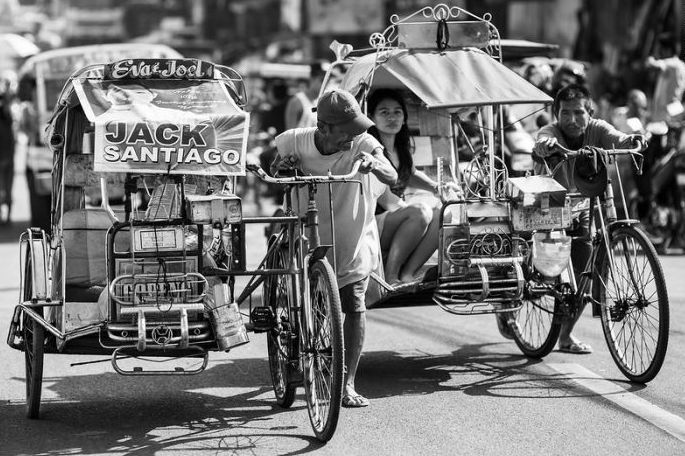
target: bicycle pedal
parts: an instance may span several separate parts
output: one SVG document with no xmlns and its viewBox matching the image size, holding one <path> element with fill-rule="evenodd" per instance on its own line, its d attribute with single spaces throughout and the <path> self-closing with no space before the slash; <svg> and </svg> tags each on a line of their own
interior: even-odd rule
<svg viewBox="0 0 685 456">
<path fill-rule="evenodd" d="M 270 307 L 262 306 L 253 307 L 250 317 L 252 324 L 252 330 L 256 333 L 269 331 L 275 327 L 276 323 L 275 315 Z"/>
</svg>

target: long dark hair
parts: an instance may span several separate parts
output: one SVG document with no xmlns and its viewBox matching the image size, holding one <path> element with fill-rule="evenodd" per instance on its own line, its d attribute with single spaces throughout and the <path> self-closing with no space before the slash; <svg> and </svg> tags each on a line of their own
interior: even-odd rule
<svg viewBox="0 0 685 456">
<path fill-rule="evenodd" d="M 402 127 L 395 137 L 395 149 L 397 152 L 399 160 L 398 175 L 398 183 L 403 182 L 405 186 L 413 171 L 413 167 L 412 146 L 407 122 L 408 114 L 406 104 L 401 94 L 397 91 L 390 89 L 377 89 L 368 97 L 367 104 L 367 110 L 369 117 L 373 117 L 378 104 L 383 100 L 390 99 L 399 103 L 403 112 L 403 118 Z M 381 140 L 380 133 L 375 125 L 368 129 L 368 133 L 372 135 L 380 141 Z M 389 153 L 384 149 L 384 153 L 390 161 Z"/>
</svg>

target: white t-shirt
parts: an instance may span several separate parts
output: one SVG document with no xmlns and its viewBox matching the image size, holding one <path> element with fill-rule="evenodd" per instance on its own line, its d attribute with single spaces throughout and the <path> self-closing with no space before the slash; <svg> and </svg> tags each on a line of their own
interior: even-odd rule
<svg viewBox="0 0 685 456">
<path fill-rule="evenodd" d="M 358 173 L 354 178 L 362 182 L 363 190 L 356 183 L 340 183 L 332 184 L 332 196 L 333 218 L 335 225 L 335 244 L 331 240 L 328 184 L 318 185 L 316 202 L 317 200 L 320 239 L 322 244 L 333 244 L 335 249 L 337 282 L 340 288 L 367 277 L 377 267 L 380 256 L 379 238 L 374 216 L 377 198 L 384 192 L 385 185 L 381 183 L 371 174 Z M 361 152 L 371 153 L 382 145 L 373 137 L 365 133 L 355 138 L 351 149 L 328 155 L 321 154 L 315 146 L 314 135 L 316 128 L 302 128 L 285 131 L 275 139 L 280 157 L 295 156 L 298 161 L 298 168 L 308 175 L 326 175 L 330 172 L 335 175 L 348 174 L 351 170 L 356 156 Z M 293 200 L 294 207 L 298 207 L 303 216 L 307 206 L 307 187 L 303 187 L 299 193 L 299 205 Z"/>
</svg>

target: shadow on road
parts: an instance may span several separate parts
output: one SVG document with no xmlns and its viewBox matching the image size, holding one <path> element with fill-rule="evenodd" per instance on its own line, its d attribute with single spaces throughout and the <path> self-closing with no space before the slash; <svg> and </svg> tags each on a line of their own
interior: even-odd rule
<svg viewBox="0 0 685 456">
<path fill-rule="evenodd" d="M 60 399 L 56 401 L 44 401 L 41 407 L 41 420 L 25 419 L 25 407 L 23 403 L 0 404 L 0 414 L 3 418 L 3 428 L 0 432 L 0 439 L 3 443 L 2 454 L 38 454 L 45 455 L 68 454 L 106 454 L 149 455 L 164 450 L 187 452 L 208 450 L 255 454 L 305 454 L 322 446 L 311 434 L 307 414 L 298 413 L 305 407 L 300 399 L 292 409 L 283 409 L 276 405 L 269 380 L 267 359 L 242 359 L 214 365 L 200 375 L 184 377 L 124 377 L 114 373 L 52 377 L 46 370 L 44 390 L 56 393 Z M 283 413 L 297 414 L 292 425 L 284 426 L 282 418 L 275 422 L 274 417 Z M 224 387 L 236 388 L 227 396 Z M 299 435 L 292 430 L 305 431 Z"/>
<path fill-rule="evenodd" d="M 544 367 L 544 363 L 540 360 L 529 359 L 523 355 L 493 352 L 492 348 L 503 344 L 491 343 L 464 346 L 447 355 L 409 355 L 386 351 L 379 351 L 363 354 L 359 369 L 360 375 L 357 381 L 360 390 L 372 399 L 395 396 L 429 394 L 441 391 L 460 391 L 467 395 L 476 396 L 531 398 L 576 397 L 600 397 L 599 395 L 582 389 L 570 382 L 565 375 Z M 622 383 L 628 392 L 634 392 L 643 389 L 644 385 L 632 384 L 622 379 L 612 379 L 613 383 Z"/>
<path fill-rule="evenodd" d="M 3 425 L 0 429 L 3 454 L 115 454 L 150 455 L 164 450 L 182 453 L 224 450 L 233 454 L 300 454 L 312 452 L 321 447 L 312 435 L 301 395 L 292 409 L 284 410 L 274 403 L 266 358 L 251 358 L 226 361 L 214 361 L 203 374 L 185 377 L 126 377 L 113 373 L 85 375 L 54 376 L 46 370 L 43 391 L 60 400 L 43 402 L 40 420 L 26 420 L 24 404 L 15 402 L 0 406 Z M 467 345 L 445 355 L 404 354 L 392 351 L 366 352 L 362 358 L 357 387 L 372 399 L 416 395 L 426 395 L 445 391 L 474 396 L 509 398 L 589 397 L 604 400 L 598 395 L 575 386 L 568 378 L 545 367 L 542 361 L 529 359 L 522 355 L 497 352 L 499 343 Z M 642 387 L 628 384 L 628 392 Z M 292 416 L 279 418 L 283 412 Z"/>
</svg>

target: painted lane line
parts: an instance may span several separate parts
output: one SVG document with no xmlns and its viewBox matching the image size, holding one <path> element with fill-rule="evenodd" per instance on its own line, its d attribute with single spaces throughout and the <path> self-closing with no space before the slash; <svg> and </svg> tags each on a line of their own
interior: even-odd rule
<svg viewBox="0 0 685 456">
<path fill-rule="evenodd" d="M 548 366 L 572 380 L 581 386 L 599 395 L 663 430 L 685 443 L 685 420 L 677 415 L 670 413 L 626 390 L 615 383 L 602 377 L 578 364 L 568 363 L 549 363 Z"/>
</svg>

